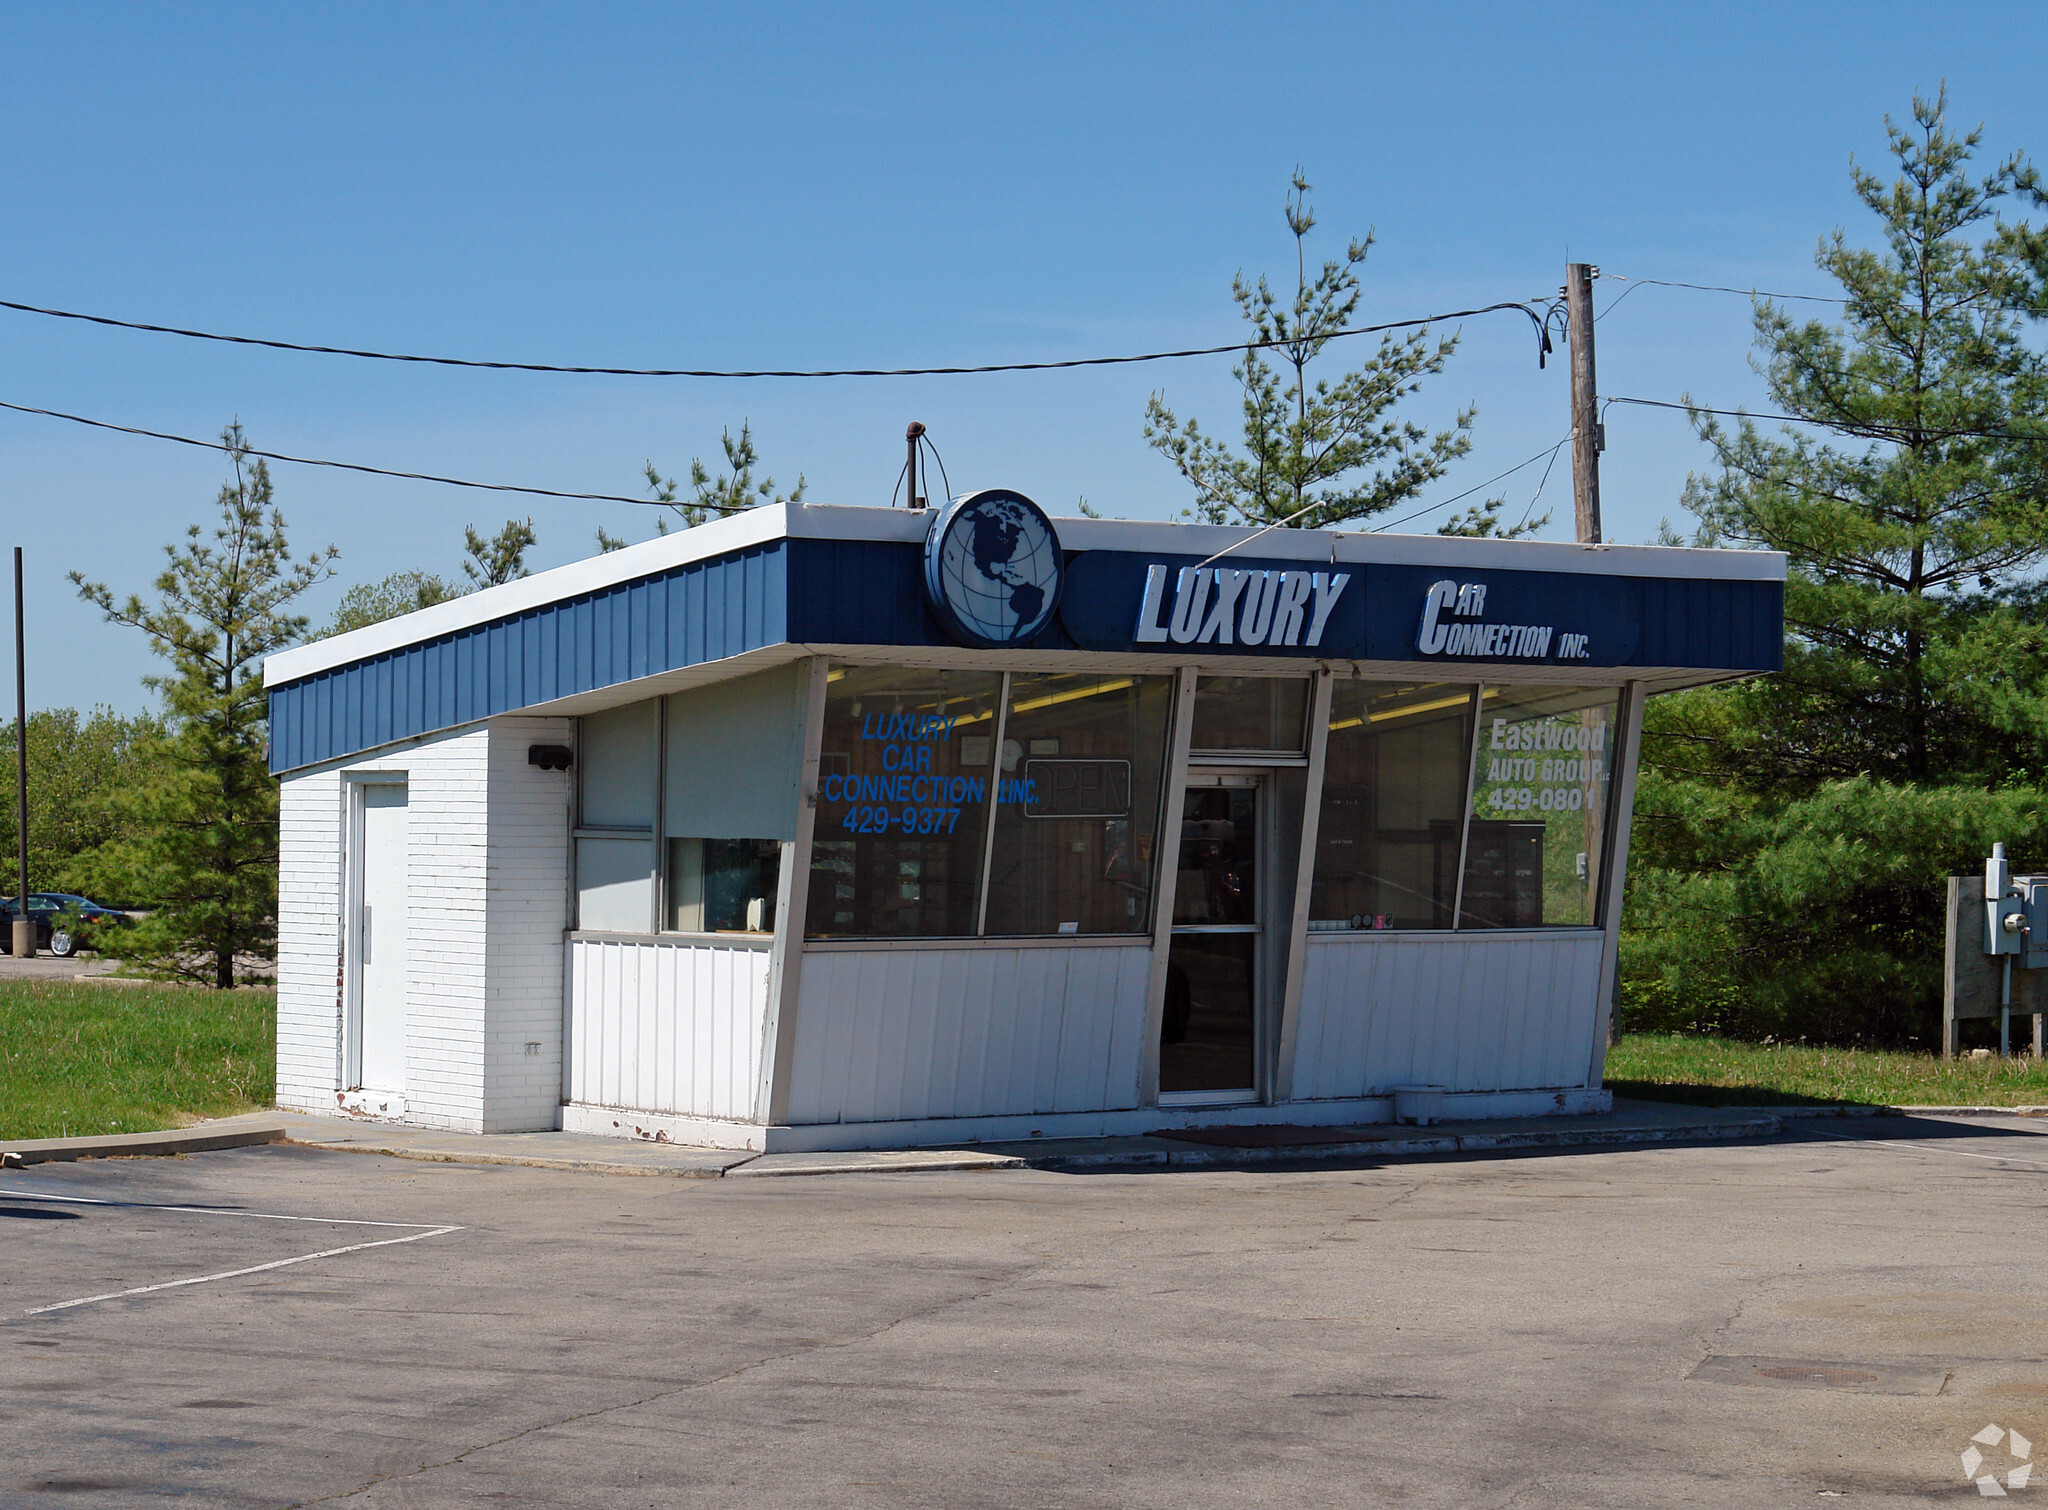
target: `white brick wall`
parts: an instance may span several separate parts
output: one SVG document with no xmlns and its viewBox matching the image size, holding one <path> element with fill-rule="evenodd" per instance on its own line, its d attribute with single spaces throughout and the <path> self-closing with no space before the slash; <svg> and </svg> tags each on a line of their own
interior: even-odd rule
<svg viewBox="0 0 2048 1510">
<path fill-rule="evenodd" d="M 573 744 L 573 723 L 567 719 L 512 717 L 490 723 L 489 798 L 491 817 L 487 879 L 488 1027 L 485 1051 L 484 1131 L 547 1129 L 559 1126 L 566 967 L 563 942 L 569 921 L 572 772 L 545 772 L 527 762 L 527 748 L 534 743 Z"/>
<path fill-rule="evenodd" d="M 342 796 L 339 772 L 325 771 L 289 778 L 282 783 L 280 825 L 277 1100 L 279 1106 L 311 1111 L 332 1110 L 340 1073 L 342 1018 L 339 933 Z"/>
<path fill-rule="evenodd" d="M 284 780 L 281 807 L 278 1104 L 332 1111 L 342 1076 L 340 948 L 346 773 L 403 771 L 408 781 L 409 834 L 407 1122 L 473 1132 L 553 1128 L 559 1118 L 571 776 L 526 765 L 528 744 L 571 742 L 571 723 L 566 719 L 508 718 Z"/>
</svg>

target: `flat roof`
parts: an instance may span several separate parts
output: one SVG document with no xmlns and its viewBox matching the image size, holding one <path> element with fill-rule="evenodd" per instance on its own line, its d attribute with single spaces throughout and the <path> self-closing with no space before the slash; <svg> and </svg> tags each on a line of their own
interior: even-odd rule
<svg viewBox="0 0 2048 1510">
<path fill-rule="evenodd" d="M 765 505 L 612 552 L 603 553 L 350 632 L 276 652 L 264 662 L 265 684 L 274 687 L 699 562 L 788 538 L 917 544 L 928 530 L 932 511 L 804 503 Z M 1258 559 L 1342 565 L 1374 563 L 1477 570 L 1508 570 L 1711 581 L 1784 581 L 1786 557 L 1767 551 L 1473 538 L 1364 531 L 1329 531 L 1060 516 L 1055 522 L 1062 549 L 1205 557 L 1242 550 Z"/>
</svg>

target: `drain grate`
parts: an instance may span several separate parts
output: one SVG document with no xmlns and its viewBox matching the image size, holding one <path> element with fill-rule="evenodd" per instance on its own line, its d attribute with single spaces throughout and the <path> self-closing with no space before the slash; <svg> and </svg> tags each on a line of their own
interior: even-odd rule
<svg viewBox="0 0 2048 1510">
<path fill-rule="evenodd" d="M 1694 1368 L 1688 1378 L 1722 1384 L 1757 1387 L 1825 1389 L 1909 1395 L 1935 1395 L 1942 1391 L 1950 1375 L 1945 1367 L 1922 1364 L 1885 1364 L 1823 1360 L 1711 1355 Z"/>
<path fill-rule="evenodd" d="M 1789 1365 L 1774 1365 L 1755 1369 L 1758 1376 L 1779 1381 L 1828 1385 L 1851 1385 L 1878 1382 L 1880 1375 L 1846 1367 L 1808 1367 Z"/>
</svg>

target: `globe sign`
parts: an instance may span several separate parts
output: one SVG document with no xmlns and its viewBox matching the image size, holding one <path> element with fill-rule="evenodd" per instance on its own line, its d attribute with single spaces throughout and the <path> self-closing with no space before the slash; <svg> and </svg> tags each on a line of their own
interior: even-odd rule
<svg viewBox="0 0 2048 1510">
<path fill-rule="evenodd" d="M 928 530 L 924 555 L 926 593 L 933 610 L 953 636 L 974 647 L 993 649 L 1021 645 L 1039 632 L 1051 619 L 1058 606 L 1063 580 L 1063 562 L 1059 541 L 1050 520 L 1029 498 L 1008 489 L 987 489 L 966 496 L 937 511 Z"/>
</svg>

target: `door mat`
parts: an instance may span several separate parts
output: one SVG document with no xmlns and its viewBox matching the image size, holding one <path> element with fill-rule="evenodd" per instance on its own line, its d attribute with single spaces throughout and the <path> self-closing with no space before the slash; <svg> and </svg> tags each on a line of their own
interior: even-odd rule
<svg viewBox="0 0 2048 1510">
<path fill-rule="evenodd" d="M 1332 1127 L 1309 1127 L 1286 1125 L 1252 1125 L 1159 1130 L 1154 1136 L 1213 1146 L 1244 1148 L 1268 1148 L 1324 1146 L 1380 1140 L 1397 1135 L 1392 1128 Z"/>
</svg>

